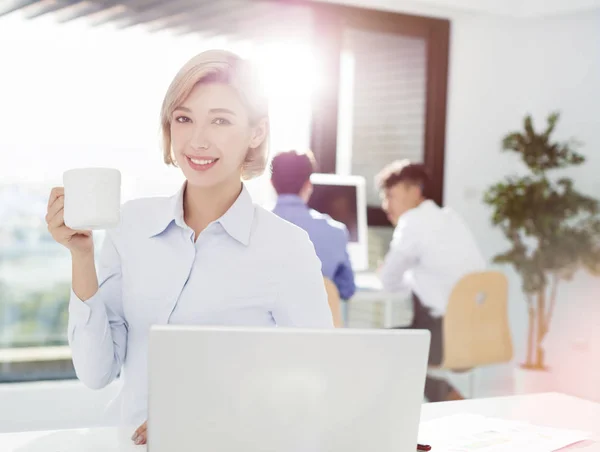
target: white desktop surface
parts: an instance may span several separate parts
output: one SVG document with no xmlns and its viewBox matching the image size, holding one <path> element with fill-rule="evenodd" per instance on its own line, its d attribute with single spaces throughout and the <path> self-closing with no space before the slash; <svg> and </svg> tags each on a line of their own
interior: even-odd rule
<svg viewBox="0 0 600 452">
<path fill-rule="evenodd" d="M 482 415 L 487 417 L 526 422 L 543 426 L 584 431 L 593 433 L 592 439 L 560 450 L 566 452 L 600 452 L 600 403 L 593 402 L 557 393 L 547 393 L 528 395 L 477 399 L 453 402 L 431 403 L 425 404 L 422 409 L 421 422 L 461 413 Z M 425 442 L 425 438 L 420 439 Z"/>
<path fill-rule="evenodd" d="M 600 404 L 556 393 L 483 399 L 427 404 L 423 406 L 421 420 L 424 421 L 460 413 L 480 414 L 486 416 L 529 422 L 550 427 L 582 430 L 591 432 L 595 435 L 591 440 L 568 447 L 564 451 L 600 452 Z M 132 433 L 132 428 L 104 428 L 100 429 L 90 429 L 0 434 L 0 452 L 133 452 L 145 450 L 145 446 L 136 446 L 131 443 L 130 437 Z"/>
<path fill-rule="evenodd" d="M 136 446 L 130 439 L 135 428 L 93 428 L 91 429 L 84 429 L 10 433 L 0 434 L 0 451 L 5 452 L 133 452 L 145 450 L 145 446 Z"/>
<path fill-rule="evenodd" d="M 381 292 L 383 291 L 382 283 L 376 272 L 370 271 L 363 272 L 357 272 L 355 275 L 355 282 L 358 292 L 364 292 L 368 291 Z"/>
</svg>

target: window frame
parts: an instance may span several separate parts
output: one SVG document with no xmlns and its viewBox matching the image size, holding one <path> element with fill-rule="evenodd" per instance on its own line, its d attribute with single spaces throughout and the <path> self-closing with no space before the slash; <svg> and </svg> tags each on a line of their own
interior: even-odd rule
<svg viewBox="0 0 600 452">
<path fill-rule="evenodd" d="M 431 197 L 438 205 L 443 206 L 445 146 L 446 135 L 448 74 L 450 43 L 450 21 L 446 20 L 339 5 L 311 4 L 315 17 L 315 34 L 318 38 L 319 45 L 315 46 L 324 78 L 318 95 L 313 103 L 311 123 L 311 147 L 317 161 L 320 173 L 336 173 L 336 164 L 340 71 L 343 31 L 346 26 L 361 30 L 392 33 L 423 38 L 427 41 L 426 115 L 425 119 L 424 162 L 431 175 Z M 369 226 L 392 226 L 379 206 L 368 206 L 367 218 Z"/>
</svg>

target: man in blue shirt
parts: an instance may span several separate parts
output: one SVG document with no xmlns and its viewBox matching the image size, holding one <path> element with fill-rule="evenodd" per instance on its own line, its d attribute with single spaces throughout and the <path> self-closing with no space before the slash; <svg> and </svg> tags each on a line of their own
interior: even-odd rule
<svg viewBox="0 0 600 452">
<path fill-rule="evenodd" d="M 271 182 L 278 196 L 273 212 L 282 218 L 298 226 L 306 231 L 314 245 L 317 255 L 321 261 L 323 276 L 333 281 L 338 289 L 341 299 L 348 300 L 355 292 L 354 273 L 351 266 L 347 248 L 349 234 L 345 225 L 334 220 L 330 217 L 309 208 L 307 203 L 312 193 L 312 185 L 310 181 L 310 175 L 314 172 L 315 164 L 312 152 L 300 153 L 293 151 L 278 153 L 273 159 Z"/>
</svg>

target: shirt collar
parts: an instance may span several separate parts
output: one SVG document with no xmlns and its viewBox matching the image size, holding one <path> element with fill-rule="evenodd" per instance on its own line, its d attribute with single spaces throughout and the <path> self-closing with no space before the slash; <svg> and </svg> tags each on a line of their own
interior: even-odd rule
<svg viewBox="0 0 600 452">
<path fill-rule="evenodd" d="M 254 205 L 251 197 L 245 185 L 243 185 L 241 193 L 231 207 L 217 220 L 230 236 L 246 246 L 249 244 L 254 214 Z M 165 231 L 173 222 L 178 226 L 182 228 L 188 228 L 184 221 L 183 200 L 186 183 L 184 183 L 177 193 L 167 199 L 167 204 L 160 214 L 156 215 L 154 224 L 150 227 L 150 238 L 159 235 Z"/>
<path fill-rule="evenodd" d="M 434 208 L 438 208 L 437 204 L 432 200 L 431 199 L 427 199 L 422 202 L 421 203 L 417 208 L 418 209 L 424 210 Z"/>
<path fill-rule="evenodd" d="M 251 197 L 245 185 L 242 185 L 242 191 L 234 203 L 217 222 L 219 222 L 230 236 L 246 246 L 249 245 L 254 217 L 255 207 Z"/>
</svg>

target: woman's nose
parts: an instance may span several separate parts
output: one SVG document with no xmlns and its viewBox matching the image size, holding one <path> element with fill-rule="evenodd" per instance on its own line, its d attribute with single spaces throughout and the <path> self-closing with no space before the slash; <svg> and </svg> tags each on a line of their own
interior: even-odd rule
<svg viewBox="0 0 600 452">
<path fill-rule="evenodd" d="M 194 131 L 191 142 L 191 147 L 198 150 L 203 149 L 209 149 L 209 143 L 207 139 L 206 132 L 203 127 L 197 127 Z"/>
</svg>

